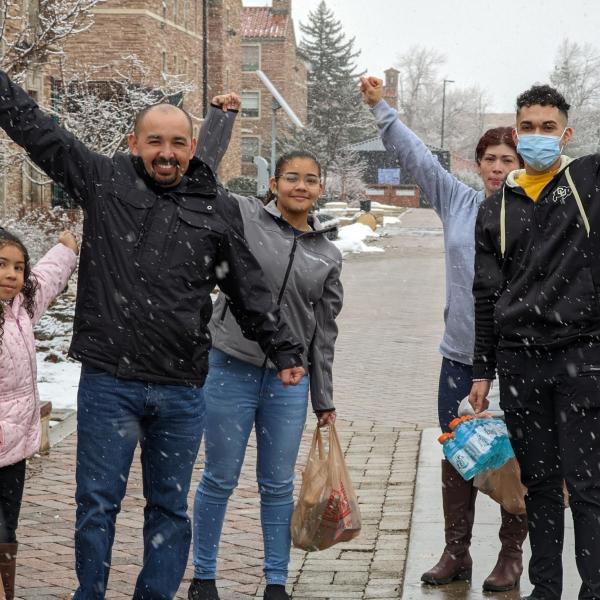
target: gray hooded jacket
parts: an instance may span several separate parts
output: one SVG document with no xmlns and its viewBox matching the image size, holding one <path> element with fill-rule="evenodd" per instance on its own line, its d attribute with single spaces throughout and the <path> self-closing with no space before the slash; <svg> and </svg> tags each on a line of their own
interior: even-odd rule
<svg viewBox="0 0 600 600">
<path fill-rule="evenodd" d="M 283 219 L 274 201 L 265 206 L 258 199 L 233 195 L 238 201 L 243 222 L 245 238 L 252 253 L 262 267 L 267 285 L 280 308 L 280 314 L 296 339 L 303 344 L 304 350 L 302 357 L 303 365 L 309 374 L 312 406 L 315 412 L 334 409 L 332 373 L 335 343 L 338 331 L 335 320 L 342 307 L 343 291 L 340 279 L 342 260 L 341 252 L 324 234 L 332 228 L 323 228 L 315 216 L 309 216 L 309 223 L 314 231 L 299 234 Z M 228 307 L 226 295 L 221 290 L 213 307 L 213 315 L 209 327 L 214 347 L 234 357 L 257 366 L 263 366 L 266 361 L 265 355 L 258 344 L 246 338 Z M 213 170 L 217 168 L 228 146 L 236 116 L 236 111 L 224 111 L 212 105 L 203 124 L 196 152 Z M 269 360 L 269 366 L 275 368 Z"/>
<path fill-rule="evenodd" d="M 483 191 L 478 191 L 464 184 L 443 168 L 424 143 L 406 126 L 399 120 L 397 112 L 382 100 L 372 109 L 385 147 L 397 157 L 402 167 L 408 171 L 426 195 L 442 222 L 445 242 L 446 301 L 444 313 L 445 329 L 439 350 L 444 357 L 465 364 L 472 364 L 475 338 L 473 287 L 475 247 L 475 224 L 478 210 L 485 197 Z"/>
<path fill-rule="evenodd" d="M 310 377 L 311 402 L 315 411 L 334 409 L 332 374 L 334 347 L 338 332 L 335 320 L 342 307 L 343 291 L 340 279 L 342 260 L 340 250 L 323 235 L 328 230 L 323 228 L 316 218 L 308 218 L 313 231 L 299 234 L 283 219 L 274 201 L 265 206 L 257 199 L 237 196 L 244 224 L 245 236 L 251 250 L 263 269 L 267 283 L 280 307 L 281 314 L 295 337 L 304 344 L 303 364 Z M 226 296 L 221 291 L 214 306 L 210 329 L 214 347 L 236 358 L 258 366 L 265 365 L 265 355 L 258 344 L 244 337 L 238 324 L 228 308 Z"/>
</svg>

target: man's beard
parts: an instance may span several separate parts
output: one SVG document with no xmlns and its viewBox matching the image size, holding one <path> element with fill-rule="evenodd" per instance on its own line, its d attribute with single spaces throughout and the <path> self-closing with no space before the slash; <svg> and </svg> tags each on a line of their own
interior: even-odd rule
<svg viewBox="0 0 600 600">
<path fill-rule="evenodd" d="M 170 185 L 176 183 L 181 174 L 181 167 L 179 163 L 176 159 L 166 160 L 162 159 L 158 159 L 152 162 L 152 171 L 151 175 L 153 179 L 162 185 Z M 172 177 L 167 179 L 163 176 L 157 175 L 156 167 L 175 167 L 175 171 Z"/>
</svg>

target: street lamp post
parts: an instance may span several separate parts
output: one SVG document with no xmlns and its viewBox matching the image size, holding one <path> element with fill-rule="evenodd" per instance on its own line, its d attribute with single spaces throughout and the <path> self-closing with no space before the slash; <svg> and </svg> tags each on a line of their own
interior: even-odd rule
<svg viewBox="0 0 600 600">
<path fill-rule="evenodd" d="M 444 135 L 445 115 L 445 111 L 446 89 L 446 85 L 449 83 L 454 83 L 454 80 L 444 79 L 443 82 L 442 108 L 441 127 L 441 135 L 440 148 L 443 149 L 444 147 Z"/>
</svg>

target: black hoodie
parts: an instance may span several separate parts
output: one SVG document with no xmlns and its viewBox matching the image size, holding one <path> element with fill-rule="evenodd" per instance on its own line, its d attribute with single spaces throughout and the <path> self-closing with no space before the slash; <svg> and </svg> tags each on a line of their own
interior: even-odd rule
<svg viewBox="0 0 600 600">
<path fill-rule="evenodd" d="M 493 378 L 495 374 L 497 349 L 515 349 L 528 347 L 551 349 L 574 343 L 600 341 L 600 155 L 590 155 L 574 160 L 563 157 L 561 168 L 542 192 L 536 203 L 514 182 L 518 172 L 511 173 L 503 188 L 482 203 L 478 214 L 475 233 L 476 249 L 474 286 L 476 335 L 473 378 Z M 505 247 L 503 253 L 501 242 L 501 222 L 505 223 Z M 502 218 L 503 195 L 505 212 Z"/>
</svg>

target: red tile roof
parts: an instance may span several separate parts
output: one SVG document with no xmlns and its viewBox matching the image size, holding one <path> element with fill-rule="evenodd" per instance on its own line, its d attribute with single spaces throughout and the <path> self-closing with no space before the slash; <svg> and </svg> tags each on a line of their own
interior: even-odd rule
<svg viewBox="0 0 600 600">
<path fill-rule="evenodd" d="M 270 7 L 244 7 L 243 10 L 241 26 L 242 33 L 242 37 L 249 38 L 284 38 L 287 32 L 289 15 L 283 14 L 273 14 Z"/>
</svg>

